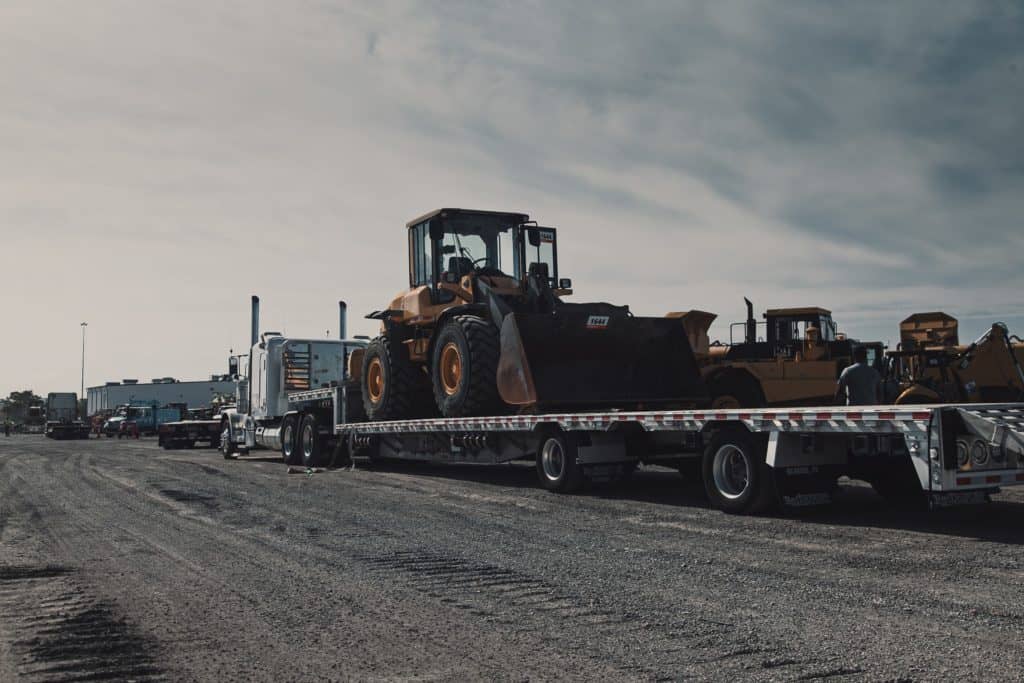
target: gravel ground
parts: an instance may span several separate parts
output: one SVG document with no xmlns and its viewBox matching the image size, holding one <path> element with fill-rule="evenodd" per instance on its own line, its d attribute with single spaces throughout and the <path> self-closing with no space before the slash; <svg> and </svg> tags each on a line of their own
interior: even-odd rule
<svg viewBox="0 0 1024 683">
<path fill-rule="evenodd" d="M 471 467 L 390 466 L 384 469 L 291 474 L 270 456 L 224 461 L 214 450 L 160 451 L 153 442 L 55 442 L 39 437 L 0 438 L 0 681 L 13 680 L 687 680 L 1020 680 L 1024 666 L 1022 581 L 1024 490 L 1005 491 L 991 506 L 926 515 L 889 510 L 865 486 L 846 485 L 834 507 L 794 517 L 742 518 L 709 510 L 698 488 L 668 470 L 642 470 L 627 484 L 564 497 L 541 491 L 529 466 Z"/>
</svg>

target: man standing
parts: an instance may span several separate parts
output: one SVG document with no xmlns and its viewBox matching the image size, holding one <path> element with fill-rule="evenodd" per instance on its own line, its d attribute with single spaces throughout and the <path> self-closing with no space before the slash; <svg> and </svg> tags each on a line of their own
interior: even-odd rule
<svg viewBox="0 0 1024 683">
<path fill-rule="evenodd" d="M 9 420 L 5 419 L 4 422 L 4 433 L 5 437 L 9 437 L 10 436 L 11 426 Z"/>
<path fill-rule="evenodd" d="M 854 352 L 854 364 L 844 369 L 838 380 L 835 398 L 837 404 L 853 406 L 862 405 L 875 405 L 883 403 L 881 375 L 867 363 L 867 348 L 862 346 L 856 348 Z"/>
</svg>

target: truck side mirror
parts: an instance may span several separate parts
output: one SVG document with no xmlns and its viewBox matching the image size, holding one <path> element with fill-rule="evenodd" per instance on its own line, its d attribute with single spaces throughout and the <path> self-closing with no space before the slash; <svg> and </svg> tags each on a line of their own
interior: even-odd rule
<svg viewBox="0 0 1024 683">
<path fill-rule="evenodd" d="M 432 241 L 439 241 L 443 239 L 444 235 L 444 228 L 442 222 L 436 219 L 428 221 L 428 228 L 429 236 Z"/>
<path fill-rule="evenodd" d="M 529 244 L 534 247 L 539 247 L 541 243 L 539 230 L 535 228 L 530 228 L 526 230 Z"/>
</svg>

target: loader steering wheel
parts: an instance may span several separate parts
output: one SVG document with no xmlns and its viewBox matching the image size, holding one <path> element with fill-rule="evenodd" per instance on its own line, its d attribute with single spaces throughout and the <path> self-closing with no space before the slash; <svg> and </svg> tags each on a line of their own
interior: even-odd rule
<svg viewBox="0 0 1024 683">
<path fill-rule="evenodd" d="M 477 264 L 483 262 L 488 264 L 490 260 L 489 257 L 484 256 L 486 257 L 479 258 L 472 261 L 472 267 L 477 270 Z"/>
</svg>

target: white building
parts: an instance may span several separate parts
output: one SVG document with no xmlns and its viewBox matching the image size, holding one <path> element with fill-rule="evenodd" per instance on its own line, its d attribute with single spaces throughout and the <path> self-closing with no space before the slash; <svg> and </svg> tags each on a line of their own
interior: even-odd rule
<svg viewBox="0 0 1024 683">
<path fill-rule="evenodd" d="M 190 410 L 209 406 L 215 394 L 235 396 L 237 381 L 220 379 L 208 381 L 178 381 L 171 378 L 166 378 L 148 383 L 139 383 L 135 380 L 124 380 L 120 382 L 110 382 L 102 386 L 87 388 L 87 414 L 91 416 L 102 411 L 115 409 L 119 406 L 135 402 L 156 402 L 161 406 L 170 403 L 185 403 Z"/>
</svg>

